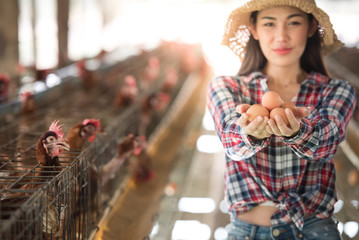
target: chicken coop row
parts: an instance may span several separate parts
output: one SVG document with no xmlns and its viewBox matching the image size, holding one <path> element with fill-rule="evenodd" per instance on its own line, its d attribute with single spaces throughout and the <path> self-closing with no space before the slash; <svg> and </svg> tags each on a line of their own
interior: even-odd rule
<svg viewBox="0 0 359 240">
<path fill-rule="evenodd" d="M 161 121 L 169 112 L 188 77 L 193 72 L 203 70 L 205 64 L 200 46 L 170 42 L 163 42 L 157 47 L 150 50 L 138 49 L 136 54 L 127 54 L 125 49 L 76 63 L 46 74 L 44 80 L 35 84 L 46 84 L 46 81 L 54 81 L 53 86 L 35 94 L 30 94 L 1 105 L 0 110 L 0 202 L 0 239 L 87 239 L 94 232 L 110 201 L 130 179 L 140 182 L 151 180 L 151 161 L 146 154 L 146 144 L 156 129 L 161 128 Z"/>
</svg>

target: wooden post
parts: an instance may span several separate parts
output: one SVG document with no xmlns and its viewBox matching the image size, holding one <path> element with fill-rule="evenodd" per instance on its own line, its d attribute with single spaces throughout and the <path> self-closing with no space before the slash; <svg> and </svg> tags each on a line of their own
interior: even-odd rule
<svg viewBox="0 0 359 240">
<path fill-rule="evenodd" d="M 16 69 L 19 59 L 19 53 L 18 49 L 19 45 L 18 36 L 18 18 L 19 14 L 18 1 L 16 0 L 12 1 L 4 0 L 0 0 L 0 73 L 5 73 L 11 76 L 17 75 Z"/>
<path fill-rule="evenodd" d="M 69 14 L 69 0 L 58 0 L 57 3 L 57 10 L 58 32 L 58 56 L 59 58 L 58 67 L 62 67 L 69 63 L 68 54 L 68 32 L 69 26 L 68 28 Z"/>
</svg>

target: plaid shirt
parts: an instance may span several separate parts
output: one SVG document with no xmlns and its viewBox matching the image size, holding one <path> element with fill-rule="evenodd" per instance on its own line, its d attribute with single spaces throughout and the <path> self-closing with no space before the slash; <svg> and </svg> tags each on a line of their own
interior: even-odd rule
<svg viewBox="0 0 359 240">
<path fill-rule="evenodd" d="M 355 89 L 345 81 L 329 78 L 313 71 L 302 84 L 299 92 L 293 100 L 296 106 L 304 106 L 313 108 L 310 115 L 302 120 L 302 125 L 298 134 L 292 138 L 273 136 L 262 140 L 255 141 L 243 132 L 237 123 L 240 116 L 235 110 L 237 105 L 244 103 L 250 104 L 261 103 L 261 98 L 268 89 L 266 76 L 259 72 L 255 72 L 246 76 L 218 77 L 212 80 L 208 86 L 207 99 L 208 108 L 214 120 L 217 133 L 224 147 L 226 154 L 225 183 L 225 194 L 231 213 L 236 216 L 247 211 L 265 201 L 273 201 L 278 209 L 271 219 L 272 225 L 293 221 L 300 231 L 303 227 L 304 215 L 309 213 L 324 218 L 332 215 L 337 198 L 335 187 L 335 171 L 333 161 L 333 157 L 340 142 L 345 139 L 346 128 L 355 107 L 356 99 Z"/>
</svg>

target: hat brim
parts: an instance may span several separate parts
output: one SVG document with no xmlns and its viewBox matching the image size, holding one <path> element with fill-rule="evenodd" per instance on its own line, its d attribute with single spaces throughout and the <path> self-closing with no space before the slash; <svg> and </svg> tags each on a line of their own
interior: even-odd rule
<svg viewBox="0 0 359 240">
<path fill-rule="evenodd" d="M 321 30 L 322 40 L 322 46 L 323 54 L 326 55 L 331 53 L 341 48 L 344 44 L 340 41 L 338 39 L 335 33 L 331 22 L 328 15 L 322 9 L 318 8 L 314 2 L 291 0 L 273 0 L 269 1 L 257 0 L 247 2 L 247 3 L 233 10 L 229 16 L 227 21 L 226 28 L 225 32 L 223 36 L 222 44 L 227 46 L 231 48 L 233 42 L 236 38 L 237 33 L 240 28 L 242 32 L 245 28 L 249 29 L 250 21 L 250 16 L 252 12 L 256 11 L 260 11 L 267 8 L 282 6 L 290 6 L 295 7 L 299 9 L 308 14 L 312 14 L 317 21 Z"/>
</svg>

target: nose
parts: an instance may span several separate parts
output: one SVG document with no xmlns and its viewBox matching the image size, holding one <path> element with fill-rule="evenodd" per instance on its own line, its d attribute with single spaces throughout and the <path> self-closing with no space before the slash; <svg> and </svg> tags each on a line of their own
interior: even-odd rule
<svg viewBox="0 0 359 240">
<path fill-rule="evenodd" d="M 288 30 L 286 25 L 285 24 L 281 24 L 277 26 L 276 33 L 276 40 L 279 42 L 284 42 L 288 40 Z"/>
</svg>

